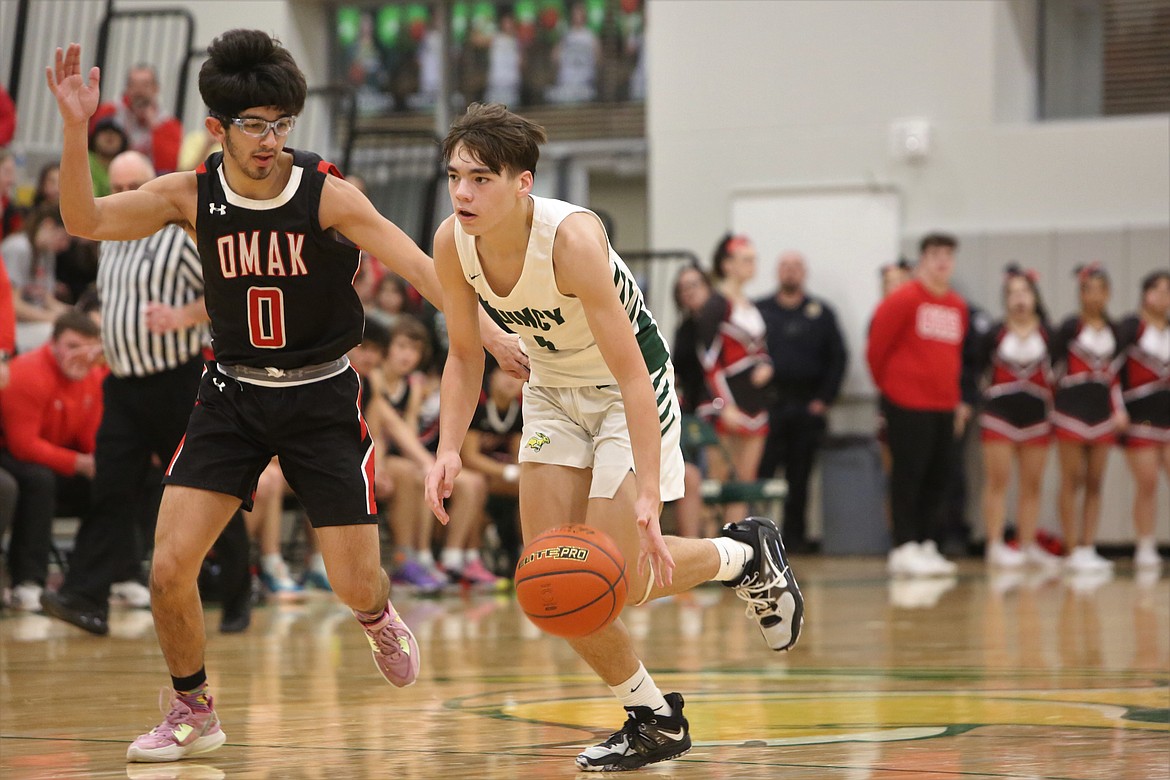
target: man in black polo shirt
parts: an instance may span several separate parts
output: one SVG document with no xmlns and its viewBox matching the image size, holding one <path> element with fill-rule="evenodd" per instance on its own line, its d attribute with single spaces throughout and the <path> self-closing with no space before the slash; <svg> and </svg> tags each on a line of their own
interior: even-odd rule
<svg viewBox="0 0 1170 780">
<path fill-rule="evenodd" d="M 769 412 L 770 428 L 759 471 L 761 479 L 773 476 L 778 466 L 784 465 L 788 488 L 782 532 L 789 551 L 806 551 L 809 545 L 806 527 L 808 484 L 817 451 L 825 434 L 827 409 L 836 399 L 845 373 L 847 353 L 834 311 L 825 302 L 807 295 L 805 288 L 807 269 L 803 256 L 794 250 L 780 254 L 778 265 L 779 288 L 773 295 L 755 302 L 766 324 L 768 350 L 774 366 L 773 385 L 775 391 Z"/>
</svg>

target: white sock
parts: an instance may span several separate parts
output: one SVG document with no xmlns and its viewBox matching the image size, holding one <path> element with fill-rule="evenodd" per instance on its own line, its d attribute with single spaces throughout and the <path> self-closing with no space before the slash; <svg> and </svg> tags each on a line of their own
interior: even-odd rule
<svg viewBox="0 0 1170 780">
<path fill-rule="evenodd" d="M 326 575 L 326 568 L 324 563 L 322 554 L 319 551 L 310 555 L 307 564 L 309 570 Z"/>
<path fill-rule="evenodd" d="M 441 555 L 440 562 L 443 569 L 450 571 L 461 571 L 463 567 L 463 549 L 445 547 L 441 551 Z"/>
<path fill-rule="evenodd" d="M 272 575 L 281 575 L 284 571 L 284 561 L 279 553 L 269 553 L 261 556 L 261 569 L 266 573 Z"/>
<path fill-rule="evenodd" d="M 748 544 L 726 537 L 718 537 L 705 540 L 714 545 L 719 553 L 720 559 L 719 570 L 712 579 L 723 582 L 735 580 L 742 576 L 747 566 L 754 558 L 754 549 Z"/>
<path fill-rule="evenodd" d="M 464 559 L 465 564 L 480 560 L 480 552 L 478 548 L 473 548 L 471 549 L 467 549 L 463 551 Z"/>
<path fill-rule="evenodd" d="M 624 707 L 632 707 L 639 706 L 650 707 L 654 712 L 668 717 L 673 714 L 664 697 L 642 664 L 640 662 L 638 669 L 630 678 L 616 686 L 610 686 L 610 689 L 621 702 Z"/>
<path fill-rule="evenodd" d="M 1147 549 L 1157 554 L 1157 547 L 1156 538 L 1153 536 L 1147 536 L 1145 537 L 1141 537 L 1137 539 L 1137 550 L 1140 551 L 1144 549 Z"/>
<path fill-rule="evenodd" d="M 430 568 L 434 566 L 434 558 L 431 549 L 427 548 L 418 551 L 417 556 L 417 561 L 421 564 Z"/>
</svg>

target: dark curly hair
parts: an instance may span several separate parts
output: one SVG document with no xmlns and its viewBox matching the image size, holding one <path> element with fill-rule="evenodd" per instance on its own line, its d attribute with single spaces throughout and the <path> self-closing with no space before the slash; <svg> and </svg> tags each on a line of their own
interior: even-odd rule
<svg viewBox="0 0 1170 780">
<path fill-rule="evenodd" d="M 297 115 L 303 110 L 307 92 L 304 75 L 288 51 L 274 38 L 261 30 L 235 29 L 224 33 L 214 40 L 208 50 L 209 57 L 199 71 L 199 88 L 201 96 L 213 115 L 230 119 L 249 107 L 274 106 L 284 114 Z"/>
</svg>

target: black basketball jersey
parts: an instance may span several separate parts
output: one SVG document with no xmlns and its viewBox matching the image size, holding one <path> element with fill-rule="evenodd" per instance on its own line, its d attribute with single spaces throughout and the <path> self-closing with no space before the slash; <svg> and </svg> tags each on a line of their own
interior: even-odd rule
<svg viewBox="0 0 1170 780">
<path fill-rule="evenodd" d="M 481 392 L 480 400 L 474 413 L 470 428 L 479 432 L 480 436 L 479 442 L 482 453 L 490 455 L 511 455 L 510 442 L 513 435 L 522 434 L 523 428 L 522 405 L 519 398 L 514 399 L 506 409 L 500 410 L 485 392 Z"/>
<path fill-rule="evenodd" d="M 215 359 L 225 364 L 292 369 L 336 360 L 362 341 L 364 311 L 352 283 L 359 264 L 359 249 L 335 231 L 323 231 L 318 220 L 321 193 L 327 175 L 340 175 L 334 166 L 314 154 L 287 149 L 293 156 L 293 169 L 287 186 L 276 198 L 260 201 L 241 196 L 228 189 L 222 166 L 222 153 L 214 153 L 196 170 L 198 183 L 197 241 L 204 274 L 206 307 L 210 316 Z"/>
</svg>

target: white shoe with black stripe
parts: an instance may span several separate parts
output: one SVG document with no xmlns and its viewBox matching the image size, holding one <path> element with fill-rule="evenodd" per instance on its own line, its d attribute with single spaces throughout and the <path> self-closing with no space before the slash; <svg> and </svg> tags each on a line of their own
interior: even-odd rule
<svg viewBox="0 0 1170 780">
<path fill-rule="evenodd" d="M 751 546 L 754 551 L 754 558 L 748 565 L 742 577 L 724 584 L 735 589 L 737 595 L 747 603 L 746 615 L 757 622 L 768 645 L 775 651 L 788 651 L 798 642 L 803 622 L 804 600 L 790 567 L 779 530 L 773 521 L 767 518 L 749 517 L 741 521 L 724 525 L 722 535 Z"/>
</svg>

